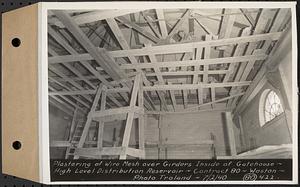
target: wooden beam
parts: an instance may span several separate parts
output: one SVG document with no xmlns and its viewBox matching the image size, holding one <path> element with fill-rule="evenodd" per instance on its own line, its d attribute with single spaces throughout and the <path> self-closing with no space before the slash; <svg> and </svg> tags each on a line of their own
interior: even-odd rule
<svg viewBox="0 0 300 187">
<path fill-rule="evenodd" d="M 128 116 L 126 122 L 123 138 L 122 143 L 122 147 L 124 147 L 128 148 L 129 144 L 130 136 L 133 123 L 134 116 L 134 112 L 130 111 L 129 113 L 128 111 Z M 132 90 L 130 104 L 129 106 L 132 107 L 136 106 L 137 96 L 138 98 L 138 93 L 140 85 L 141 78 L 141 74 L 140 74 L 135 77 L 134 84 Z M 120 159 L 126 159 L 127 150 L 125 153 L 120 155 Z"/>
<path fill-rule="evenodd" d="M 68 91 L 61 91 L 49 92 L 49 96 L 56 95 L 85 95 L 94 94 L 96 93 L 96 89 L 94 90 L 84 90 Z M 124 92 L 130 92 L 129 88 L 109 88 L 111 89 L 107 89 L 107 93 L 111 93 Z"/>
<path fill-rule="evenodd" d="M 233 11 L 229 9 L 224 9 L 224 11 L 225 15 L 221 17 L 223 18 L 222 19 L 219 31 L 219 38 L 221 39 L 226 38 L 230 38 L 230 34 L 231 34 L 233 27 L 233 23 L 234 25 L 236 15 L 234 14 L 229 14 Z"/>
<path fill-rule="evenodd" d="M 226 97 L 225 97 L 221 99 L 215 100 L 211 102 L 209 102 L 202 104 L 198 104 L 200 105 L 190 107 L 180 111 L 188 111 L 192 109 L 199 109 L 201 107 L 214 104 L 228 100 L 233 98 L 236 97 L 242 96 L 244 93 L 245 92 L 242 92 L 240 93 Z M 213 109 L 216 107 L 212 108 Z"/>
<path fill-rule="evenodd" d="M 159 76 L 157 75 L 164 76 L 193 76 L 198 77 L 196 76 L 203 75 L 204 73 L 204 71 L 198 71 L 200 70 L 196 71 L 195 70 L 193 71 L 176 71 L 172 72 L 171 70 L 171 72 L 167 71 L 168 72 L 151 73 L 145 73 L 146 78 L 147 77 L 152 76 Z M 207 72 L 208 76 L 210 74 L 224 74 L 228 73 L 228 70 L 208 70 Z M 195 83 L 194 82 L 193 80 L 193 84 L 195 84 L 198 83 L 198 81 Z"/>
<path fill-rule="evenodd" d="M 203 80 L 201 81 L 204 83 L 208 83 L 208 71 L 209 67 L 208 63 L 204 63 L 206 64 L 203 64 L 204 68 Z M 211 48 L 210 46 L 206 46 L 204 49 L 204 59 L 210 59 Z M 210 41 L 212 38 L 212 36 L 210 35 L 206 35 L 205 38 L 206 41 Z"/>
<path fill-rule="evenodd" d="M 126 106 L 128 107 L 123 107 L 110 109 L 97 111 L 92 112 L 90 115 L 91 118 L 96 118 L 101 119 L 103 117 L 115 115 L 127 113 L 131 112 L 136 113 L 141 113 L 143 112 L 143 108 L 142 108 L 135 106 Z"/>
<path fill-rule="evenodd" d="M 57 10 L 53 10 L 54 13 L 58 18 L 66 27 L 72 34 L 76 39 L 84 48 L 97 62 L 108 74 L 110 74 L 113 79 L 116 80 L 120 79 L 122 74 L 121 70 L 118 69 L 118 65 L 112 60 L 108 59 L 104 56 L 106 54 L 101 54 L 91 42 L 84 33 L 78 26 L 75 22 L 65 11 Z"/>
<path fill-rule="evenodd" d="M 113 155 L 117 155 L 124 154 L 126 150 L 126 147 L 102 147 L 101 149 L 97 148 L 76 148 L 75 151 L 75 155 L 81 156 L 82 157 L 95 158 L 99 158 L 100 155 L 106 155 L 110 156 Z"/>
<path fill-rule="evenodd" d="M 253 85 L 252 83 L 248 88 L 246 92 L 245 96 L 242 97 L 234 111 L 234 114 L 237 114 L 243 111 L 244 107 L 248 105 L 248 104 L 253 98 L 257 92 L 256 90 L 258 90 L 263 86 L 266 81 L 265 75 L 267 71 L 267 66 L 270 66 L 270 64 L 279 64 L 283 61 L 280 60 L 282 55 L 279 51 L 285 51 L 286 48 L 290 47 L 292 36 L 291 31 L 289 26 L 284 32 L 281 38 L 278 40 L 269 56 L 270 56 L 263 65 L 260 69 L 253 81 Z"/>
<path fill-rule="evenodd" d="M 168 34 L 168 35 L 166 39 L 167 40 L 171 39 L 174 35 L 174 34 L 178 32 L 179 28 L 180 28 L 184 21 L 186 21 L 187 18 L 190 17 L 191 10 L 189 9 L 187 9 L 180 19 L 179 19 Z"/>
<path fill-rule="evenodd" d="M 174 111 L 177 111 L 178 109 L 176 102 L 176 98 L 174 94 L 174 91 L 173 90 L 169 90 L 170 95 L 173 107 Z M 173 83 L 169 82 L 167 83 L 170 85 Z"/>
<path fill-rule="evenodd" d="M 254 28 L 256 23 L 255 19 L 254 19 L 248 11 L 248 10 L 240 8 L 240 10 L 248 22 L 249 22 L 250 26 Z"/>
<path fill-rule="evenodd" d="M 245 48 L 248 45 L 245 43 L 241 43 L 243 44 L 238 44 L 236 48 L 235 49 L 233 56 L 235 57 L 239 56 L 243 56 Z M 223 82 L 228 82 L 229 79 L 232 74 L 236 73 L 235 71 L 234 73 L 235 66 L 239 65 L 238 64 L 234 64 L 230 63 L 228 68 L 228 72 L 223 79 Z M 248 27 L 244 29 L 243 30 L 241 36 L 246 36 L 250 34 L 251 29 L 252 28 Z"/>
<path fill-rule="evenodd" d="M 146 123 L 144 116 L 144 112 L 143 114 L 139 116 L 138 121 L 138 130 L 139 150 L 142 151 L 142 155 L 141 153 L 140 158 L 145 158 L 145 121 Z M 138 107 L 143 108 L 144 104 L 144 98 L 143 89 L 142 91 L 143 84 L 141 80 L 140 83 L 138 93 Z M 131 154 L 129 153 L 128 153 L 129 155 Z M 130 151 L 129 149 L 128 151 Z"/>
<path fill-rule="evenodd" d="M 167 111 L 168 109 L 166 104 L 165 97 L 163 92 L 157 92 L 158 95 L 160 99 L 162 107 Z M 164 81 L 162 76 L 160 74 L 159 76 L 160 70 L 160 69 L 156 67 L 153 67 L 155 73 L 156 73 L 159 84 L 160 84 L 164 85 L 165 83 L 165 81 Z M 157 60 L 155 56 L 153 55 L 149 55 L 150 62 L 153 63 L 157 63 Z"/>
<path fill-rule="evenodd" d="M 232 120 L 232 117 L 231 112 L 227 112 L 225 113 L 226 119 L 226 124 L 228 137 L 228 141 L 230 150 L 230 154 L 231 156 L 235 156 L 237 155 L 235 139 L 233 125 L 234 127 L 234 124 Z"/>
<path fill-rule="evenodd" d="M 187 84 L 165 85 L 161 85 L 147 86 L 142 89 L 145 91 L 149 91 L 170 90 L 182 90 L 197 89 L 200 87 L 204 88 L 208 88 L 215 87 L 215 88 L 222 87 L 227 87 L 242 86 L 246 86 L 250 84 L 252 82 L 250 81 L 244 81 L 242 82 L 236 82 L 220 83 L 216 83 L 198 84 L 197 85 L 191 84 Z"/>
<path fill-rule="evenodd" d="M 122 49 L 129 50 L 130 48 L 130 47 L 127 42 L 122 32 L 118 26 L 116 21 L 114 20 L 116 19 L 106 19 L 106 21 L 118 42 Z M 155 111 L 155 106 L 150 104 L 153 103 L 151 97 L 146 93 L 147 98 L 150 102 L 149 104 L 146 100 L 145 104 L 150 108 L 153 108 L 153 106 Z M 133 65 L 138 64 L 138 63 L 135 57 L 133 56 L 128 56 L 128 58 Z M 142 79 L 145 85 L 149 86 L 150 84 L 148 80 L 147 79 L 143 73 L 142 75 Z M 139 73 L 143 72 L 139 69 L 137 69 L 137 72 Z"/>
<path fill-rule="evenodd" d="M 65 104 L 66 106 L 65 102 L 64 105 L 61 103 L 55 100 L 55 98 L 49 98 L 49 104 L 50 104 L 57 108 L 63 112 L 71 116 L 72 116 L 72 111 L 73 113 L 74 108 L 67 106 L 66 108 Z"/>
<path fill-rule="evenodd" d="M 71 33 L 75 34 L 75 37 L 82 37 L 80 41 L 85 43 L 90 50 L 94 51 L 97 49 L 94 49 L 93 45 L 82 31 L 67 17 L 66 17 L 64 13 L 62 13 L 63 20 L 64 18 L 67 25 L 68 23 L 69 25 L 69 29 L 73 31 L 74 29 L 75 33 L 71 32 Z M 65 48 L 70 54 L 74 54 L 74 55 L 78 54 L 77 51 L 72 48 L 66 41 L 50 28 L 48 28 L 50 32 L 49 33 L 55 38 L 57 42 Z M 94 69 L 89 62 L 83 60 L 79 62 L 93 74 L 102 82 L 107 86 L 109 87 L 111 86 L 109 82 L 100 75 L 99 72 Z M 112 101 L 114 101 L 117 106 L 121 106 L 119 102 L 117 102 L 111 95 L 109 96 Z M 125 101 L 129 100 L 128 99 L 125 94 L 121 94 Z M 114 66 L 114 62 L 111 63 L 112 69 Z M 118 73 L 122 74 L 119 70 Z M 103 61 L 103 63 L 99 63 L 100 65 L 104 63 Z M 96 60 L 97 61 L 98 60 L 94 57 Z"/>
<path fill-rule="evenodd" d="M 83 131 L 82 132 L 80 139 L 78 143 L 77 148 L 82 148 L 86 139 L 89 129 L 91 125 L 92 119 L 90 115 L 92 113 L 96 110 L 96 108 L 98 105 L 100 97 L 102 92 L 103 84 L 101 84 L 97 90 L 97 94 L 96 92 L 93 103 L 89 113 L 86 120 Z M 79 155 L 75 155 L 74 158 L 74 159 L 78 159 L 79 157 Z"/>
<path fill-rule="evenodd" d="M 148 39 L 154 42 L 154 43 L 158 43 L 158 42 L 160 39 L 154 36 L 150 33 L 136 24 L 132 22 L 131 22 L 125 18 L 123 17 L 117 17 L 119 18 L 114 18 L 119 21 L 123 24 L 129 28 L 131 28 L 138 32 L 142 35 L 146 37 Z"/>
<path fill-rule="evenodd" d="M 236 78 L 237 81 L 241 80 L 246 80 L 251 71 L 253 67 L 256 62 L 255 60 L 248 60 L 250 61 L 246 64 L 247 63 L 243 63 L 243 66 L 239 72 Z M 274 32 L 278 31 L 281 25 L 282 16 L 283 17 L 288 16 L 290 12 L 288 9 L 280 9 L 275 19 L 274 23 L 275 24 L 271 27 L 270 32 Z M 266 53 L 272 41 L 268 40 L 267 39 L 261 49 L 253 51 L 258 45 L 255 45 L 253 44 L 247 48 L 246 54 L 250 54 L 253 52 L 253 54 L 262 54 Z M 254 33 L 258 33 L 263 32 L 262 26 L 263 27 L 262 23 L 266 22 L 265 17 L 270 17 L 269 12 L 268 12 L 265 10 L 263 10 L 262 14 L 259 19 L 258 23 L 259 23 L 256 27 L 254 31 Z M 237 102 L 238 98 L 236 98 L 230 103 L 228 103 L 232 105 L 230 106 L 235 106 Z M 275 48 L 271 49 L 274 50 L 274 49 Z"/>
<path fill-rule="evenodd" d="M 145 20 L 148 24 L 151 29 L 156 36 L 156 37 L 161 38 L 162 38 L 161 34 L 159 32 L 156 28 L 154 24 L 153 23 L 153 19 L 149 16 L 147 15 L 143 12 L 141 13 Z"/>
<path fill-rule="evenodd" d="M 183 98 L 183 102 L 184 108 L 187 108 L 188 106 L 188 94 L 187 90 L 182 90 Z"/>
<path fill-rule="evenodd" d="M 172 44 L 156 46 L 146 47 L 139 49 L 122 50 L 110 51 L 106 52 L 112 57 L 115 58 L 133 56 L 140 56 L 152 54 L 171 54 L 177 53 L 192 52 L 195 47 L 201 47 L 212 46 L 210 47 L 229 45 L 233 45 L 241 43 L 255 42 L 267 40 L 278 40 L 282 32 L 276 32 L 272 33 L 260 34 L 242 37 L 229 38 L 207 41 L 195 41 L 184 43 Z M 48 61 L 50 63 L 61 63 L 78 61 L 85 60 L 93 60 L 94 58 L 88 53 L 77 55 L 67 55 L 56 57 L 50 57 Z M 104 50 L 98 47 L 98 51 L 102 51 Z"/>
<path fill-rule="evenodd" d="M 236 63 L 251 60 L 264 60 L 269 56 L 264 54 L 259 54 L 261 55 L 249 55 L 234 57 L 217 58 L 209 59 L 196 60 L 178 61 L 160 62 L 144 63 L 140 63 L 135 65 L 129 64 L 124 64 L 119 67 L 122 69 L 133 69 L 137 68 L 141 69 L 152 68 L 173 67 L 177 67 L 203 65 L 221 64 L 228 63 Z"/>
<path fill-rule="evenodd" d="M 118 10 L 103 10 L 91 11 L 86 13 L 75 15 L 77 16 L 72 16 L 72 18 L 76 23 L 76 24 L 80 25 L 88 23 L 90 23 L 102 20 L 109 18 L 115 18 L 113 17 L 123 16 L 128 14 L 138 12 L 143 10 L 139 9 L 132 9 L 134 10 L 126 9 L 120 9 Z M 54 21 L 53 24 L 61 28 L 62 28 L 66 27 L 58 20 L 56 21 Z"/>
<path fill-rule="evenodd" d="M 50 143 L 50 147 L 69 147 L 73 145 L 69 142 L 71 141 L 51 141 Z"/>
<path fill-rule="evenodd" d="M 166 38 L 168 34 L 168 33 L 165 20 L 164 13 L 163 9 L 155 9 L 158 21 L 160 30 L 162 37 L 162 38 Z"/>
</svg>

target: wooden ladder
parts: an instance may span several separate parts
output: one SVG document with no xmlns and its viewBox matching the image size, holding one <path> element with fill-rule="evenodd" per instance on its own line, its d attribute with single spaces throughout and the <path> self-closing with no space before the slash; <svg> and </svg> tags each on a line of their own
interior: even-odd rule
<svg viewBox="0 0 300 187">
<path fill-rule="evenodd" d="M 103 155 L 114 156 L 119 156 L 119 159 L 126 159 L 128 155 L 133 157 L 140 158 L 140 159 L 145 158 L 144 135 L 144 100 L 142 87 L 141 74 L 137 74 L 135 78 L 133 84 L 131 92 L 130 102 L 129 106 L 120 107 L 118 108 L 106 109 L 106 96 L 109 89 L 105 85 L 101 84 L 100 85 L 96 92 L 92 106 L 88 115 L 82 131 L 79 136 L 77 133 L 79 139 L 78 143 L 73 147 L 70 146 L 69 155 L 74 155 L 73 159 L 86 158 L 101 159 Z M 121 147 L 103 147 L 103 138 L 104 128 L 105 122 L 115 121 L 126 120 L 126 123 L 122 141 Z M 98 121 L 98 128 L 97 147 L 88 147 L 84 146 L 86 141 L 87 136 L 93 121 Z M 129 143 L 131 131 L 133 124 L 133 119 L 138 119 L 139 139 L 139 144 L 138 148 L 129 147 Z M 96 110 L 101 96 L 100 110 Z M 76 134 L 75 132 L 72 141 Z M 78 128 L 78 124 L 76 128 Z"/>
</svg>

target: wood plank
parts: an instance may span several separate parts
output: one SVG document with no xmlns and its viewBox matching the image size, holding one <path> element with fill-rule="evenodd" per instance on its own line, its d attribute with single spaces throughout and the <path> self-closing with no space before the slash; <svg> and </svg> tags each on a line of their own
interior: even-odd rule
<svg viewBox="0 0 300 187">
<path fill-rule="evenodd" d="M 234 57 L 239 56 L 243 56 L 243 55 L 245 48 L 248 45 L 245 43 L 241 43 L 243 44 L 238 44 L 236 48 L 235 49 L 233 56 Z M 235 73 L 235 66 L 239 65 L 237 64 L 231 64 L 233 63 L 229 64 L 228 71 L 229 71 L 225 76 L 223 79 L 223 82 L 228 82 L 229 79 L 231 75 Z M 245 36 L 249 35 L 251 30 L 251 29 L 252 28 L 248 27 L 244 29 L 243 30 L 241 34 L 242 37 Z"/>
<path fill-rule="evenodd" d="M 191 84 L 187 84 L 165 85 L 144 86 L 143 89 L 145 91 L 152 91 L 157 90 L 155 91 L 164 90 L 182 90 L 197 89 L 200 87 L 205 88 L 209 88 L 213 87 L 217 88 L 222 87 L 228 87 L 241 86 L 245 86 L 251 84 L 251 81 L 243 81 L 241 82 L 237 82 L 219 83 L 196 84 L 198 85 Z"/>
<path fill-rule="evenodd" d="M 188 106 L 188 98 L 187 94 L 188 96 L 187 90 L 182 90 L 183 100 L 184 109 L 185 108 L 189 107 Z"/>
<path fill-rule="evenodd" d="M 175 99 L 174 91 L 173 90 L 169 90 L 170 95 L 173 107 L 174 111 L 177 111 L 178 109 L 176 102 L 176 97 Z M 170 85 L 173 83 L 169 82 L 167 83 Z"/>
<path fill-rule="evenodd" d="M 256 61 L 254 60 L 249 60 L 248 64 L 244 63 L 243 66 L 239 72 L 238 71 L 239 75 L 236 78 L 236 80 L 246 80 Z M 282 16 L 283 17 L 288 16 L 289 12 L 289 10 L 287 9 L 280 9 L 275 19 L 274 24 L 271 28 L 269 32 L 274 32 L 278 31 L 281 25 Z M 251 54 L 252 52 L 256 54 L 259 54 L 266 53 L 268 48 L 270 45 L 272 41 L 268 40 L 266 40 L 264 44 L 260 50 L 252 51 L 258 46 L 253 44 L 253 45 L 247 49 L 246 54 Z M 265 17 L 270 17 L 269 12 L 265 10 L 260 14 L 262 14 L 259 19 L 258 21 L 259 25 L 257 25 L 254 31 L 254 34 L 263 32 L 264 25 L 262 24 L 266 22 Z M 230 102 L 229 104 L 231 104 L 231 106 L 235 106 L 238 100 L 238 98 L 237 98 Z"/>
<path fill-rule="evenodd" d="M 143 108 L 135 106 L 126 106 L 128 107 L 124 107 L 109 109 L 105 110 L 95 111 L 90 114 L 90 117 L 93 118 L 102 119 L 100 118 L 105 117 L 115 115 L 122 114 L 130 112 L 137 113 L 141 113 L 143 112 Z"/>
<path fill-rule="evenodd" d="M 161 102 L 161 104 L 164 110 L 168 111 L 167 104 L 166 106 L 165 96 L 163 92 L 157 92 L 158 95 Z M 162 76 L 160 74 L 159 76 L 160 70 L 158 67 L 153 67 L 155 73 L 156 73 L 159 84 L 160 84 L 164 85 L 165 83 L 165 81 L 164 81 Z M 155 56 L 153 55 L 149 55 L 150 63 L 157 63 L 157 60 Z"/>
<path fill-rule="evenodd" d="M 154 41 L 152 42 L 157 43 L 160 39 L 154 36 L 150 33 L 138 25 L 132 22 L 131 22 L 125 18 L 123 17 L 117 17 L 119 18 L 114 18 L 119 21 L 126 26 L 135 30 L 140 33 L 140 34 L 144 36 L 151 41 Z"/>
<path fill-rule="evenodd" d="M 49 96 L 60 95 L 84 95 L 95 94 L 96 92 L 96 90 L 76 90 L 74 91 L 61 91 L 49 92 Z M 112 88 L 107 90 L 107 93 L 111 93 L 130 92 L 129 88 L 125 87 L 127 88 Z"/>
<path fill-rule="evenodd" d="M 81 135 L 80 139 L 78 143 L 77 148 L 82 148 L 86 139 L 89 129 L 91 125 L 92 119 L 90 115 L 90 114 L 94 112 L 97 106 L 101 95 L 102 89 L 104 85 L 102 84 L 101 83 L 98 89 L 94 99 L 93 104 L 87 117 L 87 119 L 85 123 L 84 128 Z M 74 159 L 78 159 L 79 157 L 80 156 L 76 155 L 75 154 Z"/>
<path fill-rule="evenodd" d="M 71 141 L 51 141 L 50 143 L 50 147 L 69 147 L 73 145 L 69 142 Z"/>
<path fill-rule="evenodd" d="M 133 123 L 134 115 L 134 111 L 133 113 L 132 111 L 128 113 L 128 116 L 126 122 L 123 138 L 122 143 L 122 147 L 124 147 L 128 148 L 129 144 L 129 141 L 132 127 Z M 140 85 L 141 78 L 141 74 L 140 74 L 135 77 L 134 84 L 132 90 L 130 104 L 129 106 L 132 107 L 136 106 L 137 96 L 138 98 L 138 93 Z M 120 155 L 120 159 L 126 159 L 126 153 L 127 155 L 126 151 L 125 154 Z"/>
<path fill-rule="evenodd" d="M 139 158 L 144 159 L 145 157 L 145 121 L 146 123 L 144 116 L 144 111 L 143 114 L 139 116 L 138 121 L 138 131 L 139 149 L 140 149 L 142 153 Z M 142 108 L 143 108 L 144 104 L 144 98 L 143 89 L 142 91 L 143 84 L 141 80 L 139 87 L 138 94 L 138 106 Z M 128 154 L 130 155 L 129 152 Z"/>
<path fill-rule="evenodd" d="M 71 46 L 56 32 L 49 26 L 48 27 L 48 33 L 62 46 L 71 54 L 73 54 L 75 55 L 79 53 Z M 94 69 L 89 62 L 85 61 L 80 61 L 80 63 L 92 73 L 97 78 L 106 85 L 110 87 L 111 86 L 109 82 Z M 110 95 L 109 94 L 110 99 L 118 106 L 122 106 L 119 102 L 114 99 L 114 96 Z M 84 76 L 79 72 L 77 71 L 76 75 L 81 78 Z M 68 68 L 73 67 L 68 64 L 63 64 L 66 65 L 67 65 Z M 58 55 L 54 53 L 53 53 L 53 55 Z M 87 82 L 87 81 L 85 78 L 84 80 Z M 125 98 L 124 98 L 125 100 L 127 99 Z M 73 70 L 75 69 L 74 67 Z M 72 79 L 74 79 L 73 77 Z M 95 89 L 95 86 L 94 87 Z"/>
<path fill-rule="evenodd" d="M 272 33 L 258 34 L 255 35 L 240 37 L 220 39 L 216 40 L 206 41 L 193 41 L 185 43 L 172 44 L 162 45 L 157 46 L 145 47 L 138 49 L 122 50 L 110 51 L 106 52 L 112 57 L 115 58 L 131 56 L 140 56 L 152 54 L 168 54 L 177 53 L 192 52 L 195 46 L 200 47 L 210 46 L 212 47 L 228 45 L 233 45 L 241 43 L 264 41 L 265 40 L 278 40 L 282 32 L 276 32 Z M 67 55 L 56 57 L 49 57 L 49 63 L 59 63 L 72 62 L 80 60 L 93 60 L 94 58 L 88 53 L 77 55 Z M 102 51 L 104 50 L 98 47 L 98 51 Z"/>
<path fill-rule="evenodd" d="M 145 20 L 148 24 L 151 29 L 156 36 L 156 37 L 160 38 L 162 37 L 158 30 L 156 28 L 154 24 L 153 23 L 153 19 L 149 16 L 144 13 L 143 11 L 142 13 L 141 13 Z"/>
<path fill-rule="evenodd" d="M 109 155 L 109 156 L 113 155 L 117 155 L 124 154 L 126 149 L 125 147 L 102 147 L 101 149 L 97 148 L 76 148 L 75 151 L 75 155 L 83 157 L 94 158 L 98 158 L 100 154 L 101 155 Z"/>
<path fill-rule="evenodd" d="M 231 156 L 235 156 L 237 155 L 235 139 L 234 134 L 234 130 L 233 128 L 234 124 L 232 120 L 232 117 L 231 112 L 227 112 L 225 113 L 226 119 L 226 123 L 228 138 L 228 140 L 230 151 Z"/>
<path fill-rule="evenodd" d="M 233 11 L 230 9 L 224 9 L 224 11 L 225 15 L 221 17 L 223 18 L 222 19 L 219 31 L 219 38 L 221 39 L 226 38 L 230 38 L 230 35 L 232 32 L 233 27 L 235 20 L 236 15 L 234 14 L 229 14 Z"/>
<path fill-rule="evenodd" d="M 129 50 L 130 48 L 130 47 L 127 42 L 115 19 L 106 19 L 106 21 L 118 42 L 122 49 Z M 155 109 L 155 107 L 153 108 L 154 104 L 153 106 L 150 104 L 151 103 L 153 103 L 151 98 L 146 92 L 147 99 L 151 102 L 149 103 L 147 101 L 145 102 L 149 108 L 152 108 Z M 139 64 L 134 56 L 128 56 L 129 61 L 130 59 L 131 64 Z M 150 85 L 149 81 L 147 79 L 143 73 L 142 75 L 142 79 L 145 85 Z M 143 72 L 139 69 L 136 69 L 138 73 L 139 73 Z"/>
<path fill-rule="evenodd" d="M 203 103 L 205 104 L 200 104 L 196 106 L 190 107 L 180 111 L 181 112 L 186 111 L 190 111 L 190 109 L 199 109 L 201 107 L 214 104 L 228 100 L 232 98 L 240 96 L 244 94 L 242 91 L 241 93 L 240 93 L 226 97 L 225 97 L 221 99 L 215 100 L 211 102 Z"/>
<path fill-rule="evenodd" d="M 116 10 L 102 10 L 92 11 L 74 16 L 72 16 L 72 19 L 79 25 L 83 24 L 90 23 L 97 21 L 103 20 L 108 18 L 112 18 L 120 16 L 123 16 L 128 14 L 138 12 L 143 10 L 141 9 L 132 9 L 134 10 L 126 9 L 120 9 Z M 62 28 L 66 27 L 58 20 L 52 23 L 61 28 Z"/>
<path fill-rule="evenodd" d="M 223 64 L 226 63 L 236 63 L 251 60 L 264 60 L 269 56 L 264 54 L 263 54 L 261 55 L 249 55 L 234 57 L 217 58 L 209 59 L 194 60 L 180 61 L 159 62 L 147 63 L 140 63 L 135 65 L 129 64 L 124 64 L 119 67 L 122 69 L 131 69 L 138 68 L 142 69 L 151 68 L 158 67 L 156 68 L 169 67 L 177 67 L 201 65 Z"/>
<path fill-rule="evenodd" d="M 123 76 L 119 76 L 122 74 L 121 70 L 118 70 L 118 65 L 113 61 L 112 60 L 108 62 L 106 58 L 100 53 L 87 37 L 85 34 L 65 11 L 57 10 L 53 10 L 54 13 L 58 18 L 66 27 L 72 34 L 76 39 L 84 48 L 87 52 L 91 54 L 92 57 L 96 60 L 98 64 L 100 64 L 103 69 L 109 74 L 110 74 L 113 79 L 116 80 L 120 79 Z"/>
<path fill-rule="evenodd" d="M 255 19 L 251 16 L 251 12 L 250 14 L 247 9 L 244 9 L 240 8 L 240 10 L 243 14 L 247 21 L 249 22 L 250 26 L 254 28 L 256 24 L 256 23 Z"/>
<path fill-rule="evenodd" d="M 179 19 L 168 34 L 167 38 L 166 39 L 166 40 L 170 40 L 174 35 L 174 34 L 178 32 L 179 28 L 180 28 L 184 21 L 190 17 L 191 11 L 190 9 L 187 9 L 180 19 Z"/>
<path fill-rule="evenodd" d="M 165 20 L 164 13 L 163 9 L 155 9 L 155 10 L 157 17 L 157 18 L 159 21 L 158 20 L 160 30 L 162 37 L 162 38 L 166 38 L 168 34 L 168 33 Z"/>
</svg>

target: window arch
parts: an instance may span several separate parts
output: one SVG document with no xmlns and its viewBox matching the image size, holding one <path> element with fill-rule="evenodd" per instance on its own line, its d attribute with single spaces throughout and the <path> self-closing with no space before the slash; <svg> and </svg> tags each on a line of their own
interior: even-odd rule
<svg viewBox="0 0 300 187">
<path fill-rule="evenodd" d="M 267 89 L 262 93 L 260 101 L 260 107 L 259 111 L 260 125 L 262 126 L 266 124 L 268 122 L 272 120 L 284 112 L 280 97 L 278 95 L 276 92 L 270 89 Z"/>
</svg>

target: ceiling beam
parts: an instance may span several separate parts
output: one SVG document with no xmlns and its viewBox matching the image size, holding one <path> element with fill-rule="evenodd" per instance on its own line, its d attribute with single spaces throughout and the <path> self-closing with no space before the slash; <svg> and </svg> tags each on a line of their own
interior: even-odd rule
<svg viewBox="0 0 300 187">
<path fill-rule="evenodd" d="M 217 46 L 232 45 L 242 43 L 255 42 L 267 40 L 278 40 L 282 32 L 277 32 L 273 33 L 270 33 L 253 35 L 249 36 L 222 39 L 207 41 L 191 42 L 174 44 L 162 45 L 158 46 L 144 47 L 140 49 L 119 50 L 113 51 L 106 51 L 111 57 L 115 58 L 131 56 L 140 56 L 154 54 L 171 54 L 177 53 L 192 52 L 196 47 Z M 50 57 L 48 61 L 51 63 L 61 63 L 78 61 L 85 60 L 92 60 L 94 59 L 88 52 L 83 54 L 73 55 L 67 55 L 56 57 Z M 105 50 L 98 47 L 98 53 Z"/>
<path fill-rule="evenodd" d="M 130 47 L 118 25 L 115 19 L 111 18 L 107 18 L 106 21 L 115 37 L 121 48 L 126 50 L 130 49 Z M 146 100 L 144 103 L 146 105 L 148 105 L 148 107 L 153 108 L 155 111 L 155 106 L 152 104 L 151 103 L 153 103 L 151 97 L 146 93 L 145 97 L 146 96 L 150 103 Z M 134 56 L 128 56 L 129 61 L 130 59 L 131 64 L 135 65 L 139 63 L 138 62 Z M 148 81 L 143 73 L 142 74 L 142 80 L 144 84 L 148 86 L 150 85 L 149 81 Z M 137 70 L 138 73 L 142 71 L 138 69 Z"/>
<path fill-rule="evenodd" d="M 191 11 L 190 9 L 187 9 L 180 19 L 179 19 L 168 34 L 168 35 L 166 39 L 166 40 L 170 40 L 174 35 L 174 34 L 178 32 L 179 29 L 183 23 L 185 21 L 190 17 Z"/>
<path fill-rule="evenodd" d="M 252 60 L 264 60 L 269 56 L 264 54 L 262 55 L 251 55 L 235 57 L 216 58 L 210 59 L 193 60 L 181 61 L 158 62 L 148 63 L 140 63 L 135 65 L 129 64 L 124 64 L 119 67 L 122 69 L 134 69 L 138 68 L 140 69 L 151 68 L 158 67 L 156 68 L 169 67 L 179 67 L 186 66 L 205 65 L 219 64 L 230 63 L 234 63 Z"/>
<path fill-rule="evenodd" d="M 245 81 L 241 82 L 236 82 L 220 83 L 216 83 L 198 84 L 180 84 L 166 85 L 162 85 L 144 86 L 143 89 L 145 91 L 151 91 L 168 90 L 182 90 L 197 89 L 200 87 L 205 88 L 209 88 L 213 87 L 217 88 L 222 87 L 229 87 L 242 86 L 246 86 L 250 85 L 251 81 Z"/>
<path fill-rule="evenodd" d="M 132 9 L 134 10 L 126 9 L 120 9 L 118 10 L 103 10 L 93 11 L 81 14 L 74 16 L 72 16 L 72 18 L 78 26 L 79 25 L 86 24 L 86 23 L 90 23 L 102 20 L 109 18 L 113 18 L 137 12 L 142 11 L 141 9 Z M 58 20 L 53 23 L 53 24 L 61 28 L 62 28 L 66 27 Z"/>
<path fill-rule="evenodd" d="M 160 30 L 162 37 L 163 38 L 165 39 L 166 38 L 168 34 L 168 30 L 167 29 L 165 20 L 164 13 L 163 9 L 155 9 L 156 15 L 158 20 L 159 20 L 158 22 Z"/>
<path fill-rule="evenodd" d="M 53 10 L 53 12 L 72 34 L 76 39 L 82 46 L 97 62 L 111 77 L 115 80 L 121 79 L 123 72 L 117 68 L 119 68 L 119 67 L 112 59 L 108 59 L 104 56 L 104 52 L 100 53 L 87 37 L 84 33 L 72 19 L 69 14 L 64 11 L 60 10 Z"/>
<path fill-rule="evenodd" d="M 119 18 L 114 18 L 129 28 L 133 29 L 148 39 L 154 42 L 154 43 L 158 43 L 160 39 L 156 37 L 147 31 L 143 28 L 132 22 L 123 17 L 117 17 Z"/>
</svg>

